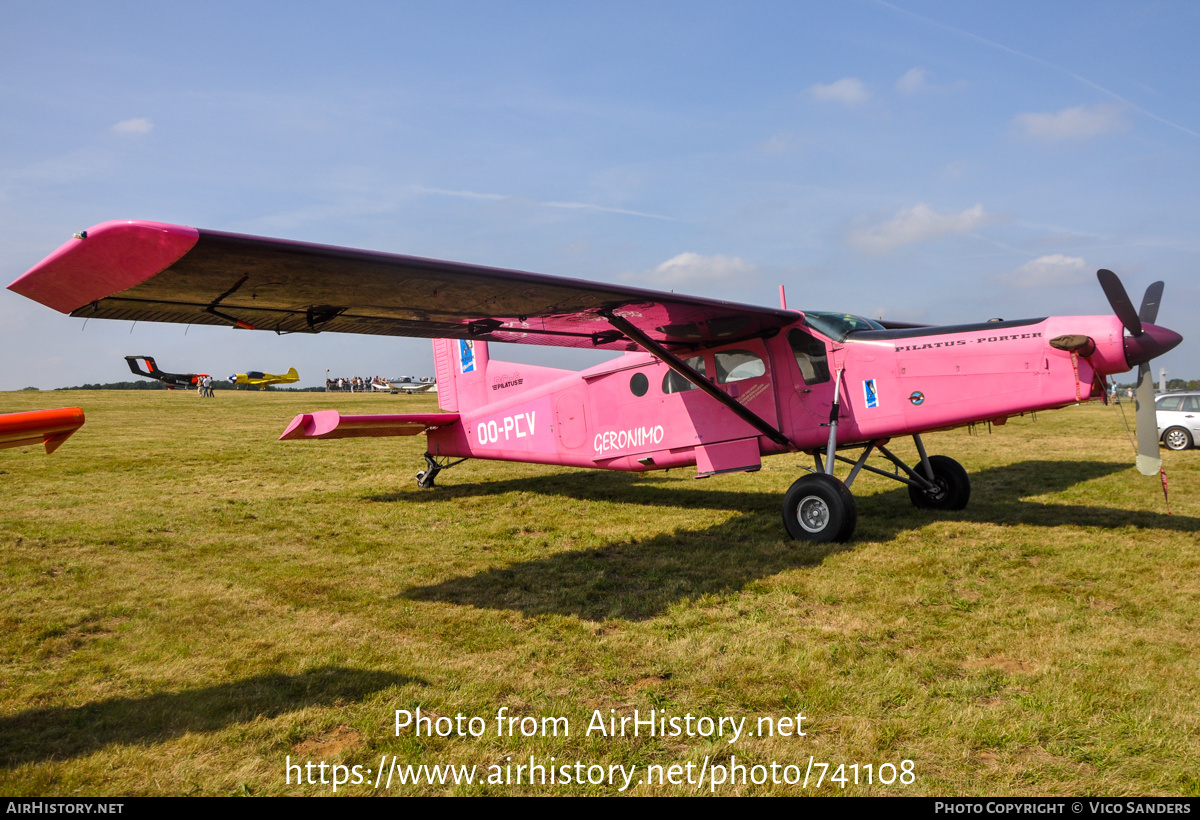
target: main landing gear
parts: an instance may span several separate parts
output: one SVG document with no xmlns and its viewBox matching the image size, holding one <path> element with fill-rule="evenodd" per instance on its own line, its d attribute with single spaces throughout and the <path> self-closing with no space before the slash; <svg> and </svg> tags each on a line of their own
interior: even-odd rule
<svg viewBox="0 0 1200 820">
<path fill-rule="evenodd" d="M 857 521 L 856 503 L 849 489 L 861 469 L 907 484 L 911 502 L 920 509 L 960 510 L 966 507 L 970 497 L 970 479 L 960 463 L 946 456 L 927 456 L 919 434 L 913 436 L 921 460 L 914 470 L 886 448 L 883 441 L 870 442 L 864 445 L 851 445 L 846 449 L 863 448 L 857 460 L 835 454 L 834 459 L 854 466 L 844 483 L 832 475 L 832 464 L 824 466 L 821 451 L 813 451 L 817 471 L 797 479 L 785 494 L 782 511 L 785 527 L 792 538 L 820 543 L 848 541 L 852 537 Z M 892 473 L 865 464 L 875 449 L 896 467 Z"/>
<path fill-rule="evenodd" d="M 435 480 L 438 474 L 443 470 L 461 463 L 467 460 L 465 457 L 454 461 L 447 460 L 443 463 L 439 464 L 436 458 L 427 452 L 424 456 L 426 464 L 426 470 L 418 472 L 416 476 L 418 487 L 422 489 L 429 489 L 435 487 Z"/>
</svg>

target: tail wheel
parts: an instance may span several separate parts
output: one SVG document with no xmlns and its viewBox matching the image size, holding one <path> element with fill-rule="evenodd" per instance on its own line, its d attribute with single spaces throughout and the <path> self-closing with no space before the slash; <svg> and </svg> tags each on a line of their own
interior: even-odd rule
<svg viewBox="0 0 1200 820">
<path fill-rule="evenodd" d="M 850 539 L 853 534 L 857 520 L 856 503 L 848 488 L 839 480 L 831 476 L 817 473 L 805 476 L 794 482 L 785 495 L 782 510 L 785 527 L 792 538 L 819 543 L 844 542 Z"/>
<path fill-rule="evenodd" d="M 930 456 L 928 460 L 933 472 L 933 482 L 937 487 L 936 491 L 927 492 L 914 485 L 909 485 L 910 500 L 917 508 L 943 510 L 960 510 L 966 507 L 970 497 L 970 479 L 964 468 L 955 460 L 945 456 Z M 917 466 L 917 471 L 924 475 L 922 466 Z"/>
<path fill-rule="evenodd" d="M 1169 450 L 1176 451 L 1186 450 L 1193 446 L 1193 442 L 1191 434 L 1185 429 L 1180 427 L 1171 427 L 1163 434 L 1162 439 L 1165 445 Z"/>
</svg>

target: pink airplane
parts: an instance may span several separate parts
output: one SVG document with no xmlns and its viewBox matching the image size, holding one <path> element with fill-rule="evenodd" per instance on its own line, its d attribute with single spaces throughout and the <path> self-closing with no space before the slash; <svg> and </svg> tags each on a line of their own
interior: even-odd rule
<svg viewBox="0 0 1200 820">
<path fill-rule="evenodd" d="M 1149 360 L 1179 344 L 1181 336 L 1155 324 L 1163 283 L 1154 283 L 1137 311 L 1114 273 L 1098 273 L 1115 315 L 1040 318 L 933 327 L 874 321 L 847 314 L 767 308 L 628 287 L 403 256 L 246 236 L 143 221 L 114 221 L 83 231 L 8 287 L 72 317 L 225 325 L 284 332 L 345 332 L 433 338 L 441 413 L 349 416 L 327 411 L 298 415 L 281 439 L 425 434 L 429 443 L 418 485 L 430 488 L 440 471 L 470 457 L 641 472 L 695 465 L 698 477 L 759 470 L 763 456 L 793 452 L 812 455 L 816 470 L 796 481 L 783 497 L 783 524 L 794 538 L 820 542 L 850 539 L 858 516 L 849 488 L 864 469 L 906 484 L 913 503 L 920 508 L 958 510 L 968 504 L 969 476 L 954 459 L 926 453 L 920 434 L 982 422 L 1000 425 L 1013 416 L 1104 397 L 1104 377 L 1140 366 L 1138 468 L 1148 475 L 1159 471 L 1158 446 Z M 491 341 L 621 351 L 620 357 L 580 372 L 491 360 Z M 891 438 L 912 435 L 921 460 L 907 465 L 886 447 Z M 896 468 L 887 472 L 866 463 L 876 452 Z M 833 475 L 838 460 L 852 466 L 844 481 Z"/>
</svg>

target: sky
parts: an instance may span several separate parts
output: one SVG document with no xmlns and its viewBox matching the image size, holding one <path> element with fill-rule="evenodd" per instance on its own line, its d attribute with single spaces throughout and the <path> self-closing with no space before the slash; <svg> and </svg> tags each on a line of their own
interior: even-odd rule
<svg viewBox="0 0 1200 820">
<path fill-rule="evenodd" d="M 1110 312 L 1094 273 L 1106 267 L 1120 274 L 1135 304 L 1151 280 L 1167 282 L 1158 322 L 1185 335 L 1183 345 L 1155 362 L 1173 378 L 1200 379 L 1200 202 L 1200 5 L 1184 2 L 705 2 L 64 3 L 6 0 L 0 36 L 0 278 L 7 285 L 80 230 L 112 219 L 139 219 L 518 269 L 775 306 L 783 283 L 790 306 L 934 324 Z M 300 371 L 302 385 L 322 384 L 326 375 L 433 375 L 429 340 L 327 334 L 285 336 L 233 329 L 76 320 L 0 288 L 0 391 L 130 380 L 124 355 L 151 355 L 169 372 Z M 597 353 L 496 345 L 493 358 L 580 368 L 605 358 Z"/>
</svg>

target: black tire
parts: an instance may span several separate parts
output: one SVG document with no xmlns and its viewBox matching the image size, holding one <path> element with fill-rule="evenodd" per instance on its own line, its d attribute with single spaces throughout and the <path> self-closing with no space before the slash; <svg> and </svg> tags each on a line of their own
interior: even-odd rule
<svg viewBox="0 0 1200 820">
<path fill-rule="evenodd" d="M 429 489 L 435 486 L 436 473 L 432 473 L 428 470 L 418 472 L 416 476 L 418 487 L 422 489 Z"/>
<path fill-rule="evenodd" d="M 946 456 L 935 455 L 928 458 L 934 474 L 934 483 L 939 486 L 936 493 L 928 493 L 915 486 L 910 484 L 908 488 L 911 502 L 917 507 L 923 509 L 948 510 L 960 510 L 966 507 L 970 497 L 971 488 L 968 474 L 958 462 Z M 923 469 L 919 464 L 914 470 L 921 476 L 926 477 Z"/>
<path fill-rule="evenodd" d="M 857 521 L 856 503 L 850 491 L 840 480 L 825 474 L 810 474 L 799 479 L 792 485 L 784 496 L 782 513 L 786 530 L 792 538 L 818 543 L 845 542 L 852 537 Z"/>
<path fill-rule="evenodd" d="M 1171 427 L 1163 433 L 1162 440 L 1167 449 L 1174 451 L 1179 451 L 1188 449 L 1193 446 L 1193 440 L 1190 432 L 1181 427 Z"/>
</svg>

